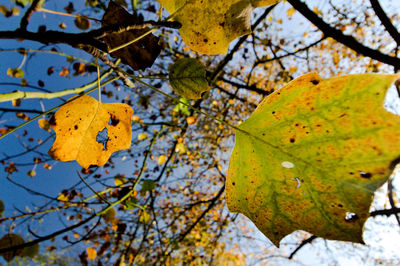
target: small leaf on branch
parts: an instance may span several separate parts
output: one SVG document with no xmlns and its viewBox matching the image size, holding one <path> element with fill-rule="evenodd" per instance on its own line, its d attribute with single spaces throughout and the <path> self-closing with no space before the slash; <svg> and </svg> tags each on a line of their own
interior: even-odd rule
<svg viewBox="0 0 400 266">
<path fill-rule="evenodd" d="M 3 236 L 0 240 L 0 249 L 8 248 L 11 247 L 25 243 L 24 239 L 19 235 L 11 233 Z M 16 256 L 20 256 L 23 250 L 24 249 L 15 249 L 17 250 L 13 250 L 6 252 L 0 254 L 7 262 L 9 262 Z"/>
<path fill-rule="evenodd" d="M 169 71 L 169 81 L 174 91 L 181 96 L 188 99 L 200 99 L 203 92 L 207 92 L 210 88 L 206 78 L 206 70 L 204 66 L 196 60 L 191 58 L 184 58 L 180 59 L 170 66 Z"/>
<path fill-rule="evenodd" d="M 90 22 L 86 17 L 82 16 L 78 16 L 74 21 L 76 27 L 82 30 L 86 30 L 90 28 L 91 23 Z"/>
<path fill-rule="evenodd" d="M 126 104 L 118 103 L 100 103 L 90 96 L 84 95 L 62 106 L 55 114 L 50 123 L 57 136 L 55 141 L 48 153 L 56 160 L 65 161 L 76 160 L 82 167 L 87 168 L 91 165 L 101 166 L 105 164 L 113 152 L 129 148 L 131 144 L 131 116 L 133 112 L 132 108 Z"/>
<path fill-rule="evenodd" d="M 7 73 L 10 77 L 23 78 L 24 76 L 24 71 L 22 69 L 16 68 L 8 68 Z"/>
<path fill-rule="evenodd" d="M 135 70 L 142 70 L 152 66 L 153 63 L 158 56 L 161 50 L 161 47 L 158 43 L 160 39 L 152 34 L 149 34 L 138 41 L 128 46 L 111 53 L 111 56 L 121 58 L 124 63 L 129 65 Z M 143 22 L 143 18 L 137 15 L 133 15 L 127 12 L 124 8 L 112 1 L 110 1 L 102 20 L 102 27 L 113 26 L 128 24 L 134 25 L 135 23 L 139 24 Z M 109 49 L 115 48 L 137 38 L 146 33 L 149 29 L 147 28 L 142 29 L 127 31 L 119 33 L 111 33 L 104 37 L 104 41 L 107 45 Z"/>
<path fill-rule="evenodd" d="M 398 79 L 399 75 L 365 74 L 342 76 L 323 80 L 316 74 L 312 73 L 300 77 L 267 97 L 247 120 L 241 124 L 236 132 L 236 142 L 230 161 L 226 183 L 227 203 L 230 211 L 243 213 L 252 220 L 255 224 L 275 245 L 279 245 L 280 239 L 296 230 L 304 230 L 323 238 L 363 243 L 362 230 L 364 223 L 369 216 L 369 210 L 374 191 L 387 180 L 400 156 L 400 117 L 385 110 L 383 104 L 387 89 Z"/>
<path fill-rule="evenodd" d="M 91 247 L 87 247 L 86 249 L 87 255 L 88 253 L 88 257 L 90 260 L 94 260 L 97 256 L 97 252 L 95 248 Z"/>
</svg>

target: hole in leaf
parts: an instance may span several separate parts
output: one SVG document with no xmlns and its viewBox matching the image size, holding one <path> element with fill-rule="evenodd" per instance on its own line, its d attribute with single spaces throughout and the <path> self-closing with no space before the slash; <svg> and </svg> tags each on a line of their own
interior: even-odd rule
<svg viewBox="0 0 400 266">
<path fill-rule="evenodd" d="M 108 135 L 108 131 L 107 128 L 104 128 L 102 131 L 98 132 L 97 137 L 96 135 L 96 140 L 98 143 L 102 143 L 103 145 L 103 150 L 107 150 L 107 143 L 109 139 Z"/>
<path fill-rule="evenodd" d="M 367 178 L 368 179 L 372 177 L 372 174 L 370 173 L 368 173 L 360 171 L 361 172 L 359 172 L 361 177 L 363 178 Z"/>
<path fill-rule="evenodd" d="M 295 165 L 291 162 L 285 161 L 281 163 L 282 167 L 287 168 L 294 168 Z"/>
<path fill-rule="evenodd" d="M 345 221 L 349 222 L 353 222 L 357 220 L 358 218 L 357 214 L 350 212 L 346 212 Z"/>
</svg>

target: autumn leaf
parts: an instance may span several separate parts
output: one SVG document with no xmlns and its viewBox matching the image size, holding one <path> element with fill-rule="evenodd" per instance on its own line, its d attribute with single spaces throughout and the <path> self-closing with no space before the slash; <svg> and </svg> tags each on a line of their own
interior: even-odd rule
<svg viewBox="0 0 400 266">
<path fill-rule="evenodd" d="M 64 105 L 55 113 L 54 117 L 51 121 L 51 126 L 56 133 L 56 140 L 48 153 L 56 160 L 65 161 L 76 160 L 82 167 L 87 168 L 91 165 L 95 165 L 100 166 L 105 164 L 113 152 L 129 148 L 131 144 L 131 116 L 133 112 L 130 106 L 120 103 L 100 103 L 90 96 L 84 95 Z"/>
<path fill-rule="evenodd" d="M 0 240 L 0 249 L 2 249 L 7 248 L 25 243 L 24 239 L 19 235 L 11 233 L 4 235 Z M 13 250 L 6 252 L 0 254 L 7 262 L 9 262 L 16 256 L 20 256 L 23 250 L 24 249 L 16 249 L 18 250 Z"/>
<path fill-rule="evenodd" d="M 87 247 L 86 249 L 87 255 L 88 253 L 88 257 L 90 260 L 94 260 L 97 256 L 97 250 L 96 252 L 95 248 L 91 247 Z"/>
<path fill-rule="evenodd" d="M 79 16 L 75 18 L 74 22 L 75 26 L 81 30 L 85 30 L 89 29 L 91 24 L 89 20 L 85 17 L 83 16 Z"/>
<path fill-rule="evenodd" d="M 11 77 L 19 78 L 23 78 L 24 76 L 24 71 L 22 69 L 18 68 L 8 68 L 7 71 L 7 75 L 9 75 Z"/>
<path fill-rule="evenodd" d="M 34 258 L 38 253 L 39 255 L 39 243 L 36 243 L 36 244 L 26 247 L 23 250 L 21 256 L 25 257 Z"/>
<path fill-rule="evenodd" d="M 158 163 L 159 165 L 163 165 L 166 161 L 167 160 L 167 156 L 163 154 L 164 155 L 160 155 L 158 159 Z"/>
<path fill-rule="evenodd" d="M 251 33 L 250 20 L 251 16 L 251 12 L 254 8 L 258 7 L 271 5 L 279 2 L 279 0 L 225 0 L 221 1 L 209 0 L 196 0 L 192 1 L 176 0 L 158 0 L 173 16 L 174 20 L 179 21 L 182 25 L 179 31 L 185 44 L 195 51 L 206 54 L 223 54 L 227 52 L 230 42 L 243 35 Z"/>
<path fill-rule="evenodd" d="M 40 119 L 39 118 L 38 123 L 39 127 L 44 130 L 49 132 L 51 131 L 50 128 L 50 124 L 48 120 L 44 118 Z"/>
<path fill-rule="evenodd" d="M 349 75 L 322 80 L 317 74 L 311 73 L 298 78 L 266 98 L 249 118 L 241 124 L 236 132 L 236 143 L 230 161 L 226 185 L 227 191 L 226 199 L 230 211 L 243 213 L 252 220 L 261 231 L 276 245 L 288 234 L 296 230 L 304 230 L 323 238 L 363 243 L 362 236 L 363 225 L 369 215 L 369 209 L 374 191 L 386 181 L 400 155 L 400 117 L 384 110 L 383 103 L 387 89 L 399 76 L 395 75 L 369 74 Z"/>
<path fill-rule="evenodd" d="M 112 223 L 112 222 L 114 219 L 116 215 L 116 212 L 114 208 L 109 209 L 103 216 L 102 216 L 105 222 L 108 223 Z"/>
<path fill-rule="evenodd" d="M 151 34 L 149 34 L 138 41 L 128 46 L 111 53 L 111 56 L 121 58 L 124 63 L 130 65 L 134 70 L 145 69 L 151 66 L 161 51 L 161 46 L 158 44 L 159 38 Z M 124 8 L 112 1 L 110 1 L 101 22 L 103 27 L 127 24 L 141 23 L 144 19 L 138 16 L 128 13 Z M 150 29 L 145 28 L 144 29 L 127 31 L 120 33 L 112 33 L 107 35 L 104 39 L 105 42 L 110 49 L 115 48 L 132 40 L 144 34 Z"/>
<path fill-rule="evenodd" d="M 191 58 L 184 58 L 175 62 L 169 69 L 169 81 L 174 91 L 181 96 L 188 99 L 200 99 L 202 93 L 210 89 L 206 77 L 206 70 L 204 66 L 196 60 Z"/>
</svg>

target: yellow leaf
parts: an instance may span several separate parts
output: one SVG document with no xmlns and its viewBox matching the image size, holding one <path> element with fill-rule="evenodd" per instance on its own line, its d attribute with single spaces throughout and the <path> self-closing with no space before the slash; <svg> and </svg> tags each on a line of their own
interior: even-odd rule
<svg viewBox="0 0 400 266">
<path fill-rule="evenodd" d="M 132 122 L 137 123 L 141 122 L 140 121 L 140 117 L 136 115 L 132 116 Z"/>
<path fill-rule="evenodd" d="M 91 165 L 101 166 L 105 164 L 112 153 L 119 150 L 128 149 L 131 144 L 131 116 L 133 112 L 130 106 L 120 103 L 100 103 L 90 96 L 85 95 L 77 98 L 61 107 L 55 114 L 51 122 L 51 126 L 56 133 L 56 140 L 48 153 L 56 160 L 65 161 L 76 160 L 82 167 L 87 168 Z"/>
<path fill-rule="evenodd" d="M 158 163 L 159 165 L 163 165 L 167 159 L 166 155 L 160 155 L 158 159 Z"/>
<path fill-rule="evenodd" d="M 138 136 L 138 139 L 139 141 L 144 140 L 148 138 L 148 134 L 144 133 L 140 133 Z"/>
<path fill-rule="evenodd" d="M 114 178 L 114 182 L 116 186 L 120 186 L 126 183 L 127 182 L 125 178 L 125 175 L 117 174 Z"/>
<path fill-rule="evenodd" d="M 96 252 L 95 248 L 91 247 L 87 247 L 86 249 L 87 255 L 88 253 L 88 257 L 90 260 L 94 260 L 97 256 L 97 250 Z"/>
<path fill-rule="evenodd" d="M 186 151 L 186 146 L 182 143 L 178 143 L 176 146 L 175 151 L 180 154 L 184 154 Z"/>
<path fill-rule="evenodd" d="M 38 122 L 39 127 L 44 130 L 49 132 L 51 131 L 50 126 L 50 124 L 48 120 L 44 118 L 43 119 L 39 119 Z"/>
<path fill-rule="evenodd" d="M 57 200 L 65 202 L 67 202 L 69 199 L 68 195 L 63 193 L 60 193 L 58 197 L 57 196 Z"/>
<path fill-rule="evenodd" d="M 179 31 L 183 40 L 189 47 L 198 52 L 206 54 L 222 54 L 227 52 L 230 42 L 243 35 L 251 32 L 250 22 L 251 12 L 254 8 L 274 4 L 280 0 L 195 0 L 191 1 L 181 0 L 158 0 L 171 14 L 174 13 L 174 19 L 182 24 L 182 26 Z"/>
<path fill-rule="evenodd" d="M 194 124 L 196 122 L 196 118 L 192 116 L 188 117 L 187 116 L 186 120 L 189 125 Z"/>
<path fill-rule="evenodd" d="M 290 19 L 296 11 L 294 8 L 289 8 L 287 11 L 287 15 Z"/>
</svg>

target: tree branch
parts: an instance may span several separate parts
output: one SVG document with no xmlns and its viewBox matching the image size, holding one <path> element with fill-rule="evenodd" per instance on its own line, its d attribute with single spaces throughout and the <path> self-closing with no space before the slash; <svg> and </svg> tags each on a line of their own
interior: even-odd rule
<svg viewBox="0 0 400 266">
<path fill-rule="evenodd" d="M 382 8 L 378 0 L 370 0 L 371 5 L 375 13 L 378 17 L 388 33 L 390 34 L 397 44 L 397 46 L 400 46 L 400 34 L 391 22 Z"/>
<path fill-rule="evenodd" d="M 317 236 L 313 235 L 312 236 L 302 241 L 300 245 L 292 252 L 288 258 L 290 261 L 296 253 L 303 247 L 307 244 L 311 243 L 313 240 L 317 238 Z"/>
<path fill-rule="evenodd" d="M 323 32 L 326 37 L 330 37 L 334 39 L 338 42 L 348 47 L 358 53 L 376 60 L 381 62 L 392 66 L 396 69 L 400 68 L 400 59 L 396 57 L 391 56 L 384 54 L 377 50 L 372 49 L 364 45 L 359 42 L 352 36 L 344 35 L 341 31 L 336 29 L 332 27 L 324 21 L 316 14 L 311 10 L 309 9 L 307 5 L 299 0 L 287 0 L 291 5 L 306 18 Z"/>
</svg>

